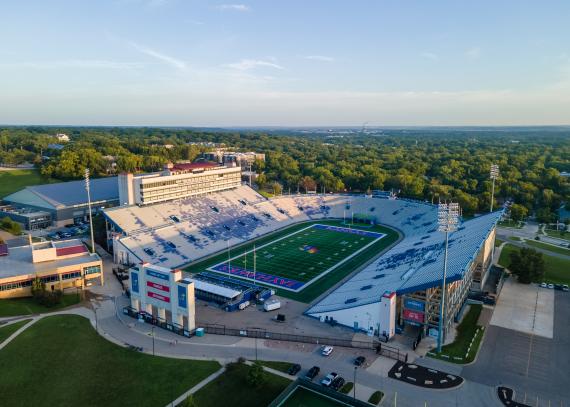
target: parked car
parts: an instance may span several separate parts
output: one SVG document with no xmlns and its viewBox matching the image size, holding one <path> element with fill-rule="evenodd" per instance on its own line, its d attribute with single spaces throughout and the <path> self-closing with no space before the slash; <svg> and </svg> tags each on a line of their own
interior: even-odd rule
<svg viewBox="0 0 570 407">
<path fill-rule="evenodd" d="M 320 370 L 321 369 L 317 366 L 312 366 L 314 367 L 310 368 L 308 372 L 306 373 L 305 378 L 312 380 L 319 374 Z"/>
<path fill-rule="evenodd" d="M 554 284 L 550 283 L 549 285 L 548 283 L 548 288 L 550 289 L 554 289 Z"/>
<path fill-rule="evenodd" d="M 61 238 L 68 238 L 72 237 L 71 233 L 67 232 L 63 232 L 59 234 L 63 237 Z"/>
<path fill-rule="evenodd" d="M 567 284 L 563 284 L 562 289 L 563 291 L 568 292 L 569 290 L 569 286 Z"/>
<path fill-rule="evenodd" d="M 326 387 L 330 387 L 334 380 L 339 376 L 338 373 L 334 372 L 332 372 L 327 375 L 321 380 L 321 385 L 325 386 Z"/>
<path fill-rule="evenodd" d="M 296 375 L 301 369 L 301 365 L 297 364 L 292 364 L 288 370 L 288 374 L 291 375 Z"/>
<path fill-rule="evenodd" d="M 366 360 L 365 357 L 361 356 L 358 356 L 354 361 L 354 365 L 356 366 L 360 366 L 364 364 Z"/>
<path fill-rule="evenodd" d="M 339 390 L 343 387 L 345 383 L 345 379 L 339 376 L 340 377 L 335 378 L 331 385 L 329 386 L 334 390 Z"/>
<path fill-rule="evenodd" d="M 324 356 L 329 356 L 333 351 L 333 347 L 331 346 L 323 346 L 321 349 L 321 354 Z"/>
<path fill-rule="evenodd" d="M 540 285 L 540 287 L 545 288 L 547 288 L 547 284 L 544 282 L 543 281 Z"/>
</svg>

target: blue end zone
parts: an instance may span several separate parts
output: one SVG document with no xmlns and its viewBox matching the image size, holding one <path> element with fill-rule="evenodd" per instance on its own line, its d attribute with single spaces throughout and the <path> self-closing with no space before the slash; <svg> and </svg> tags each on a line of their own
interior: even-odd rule
<svg viewBox="0 0 570 407">
<path fill-rule="evenodd" d="M 387 235 L 382 233 L 367 231 L 357 229 L 342 227 L 328 225 L 316 224 L 311 227 L 317 229 L 334 231 L 346 233 L 354 234 L 362 236 L 377 238 L 382 238 Z"/>
<path fill-rule="evenodd" d="M 238 266 L 231 266 L 231 270 L 226 263 L 222 264 L 218 264 L 210 269 L 222 273 L 229 273 L 236 276 L 251 279 L 255 277 L 255 281 L 272 285 L 281 288 L 293 290 L 297 290 L 304 286 L 305 283 L 290 279 L 260 272 L 255 273 L 251 270 L 246 269 Z"/>
</svg>

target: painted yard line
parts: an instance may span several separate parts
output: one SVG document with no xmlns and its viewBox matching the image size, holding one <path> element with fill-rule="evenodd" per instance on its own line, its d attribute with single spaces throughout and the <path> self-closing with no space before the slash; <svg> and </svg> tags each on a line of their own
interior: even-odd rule
<svg viewBox="0 0 570 407">
<path fill-rule="evenodd" d="M 354 257 L 386 236 L 384 233 L 383 236 L 373 240 L 361 248 L 334 265 L 303 284 L 303 286 L 297 289 L 293 289 L 282 286 L 261 281 L 260 283 L 266 285 L 297 293 L 308 287 L 316 281 L 325 276 L 338 267 Z M 228 263 L 224 261 L 210 267 L 206 270 L 221 274 L 225 274 L 214 268 Z M 267 246 L 285 238 L 293 235 L 305 230 L 312 228 L 315 225 L 312 225 L 307 228 L 305 228 L 287 236 L 260 247 L 261 248 Z M 230 259 L 229 262 L 230 262 L 245 255 L 246 254 L 241 254 Z M 275 276 L 276 278 L 286 279 L 285 277 Z M 241 277 L 247 280 L 252 280 L 251 278 L 245 277 Z M 287 280 L 293 280 L 288 278 L 287 278 Z"/>
</svg>

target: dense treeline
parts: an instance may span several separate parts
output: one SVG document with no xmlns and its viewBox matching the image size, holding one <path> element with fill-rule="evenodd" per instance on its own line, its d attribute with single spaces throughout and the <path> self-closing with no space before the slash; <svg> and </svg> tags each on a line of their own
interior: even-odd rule
<svg viewBox="0 0 570 407">
<path fill-rule="evenodd" d="M 460 129 L 433 129 L 383 130 L 375 134 L 332 132 L 318 132 L 303 134 L 293 131 L 275 135 L 260 132 L 143 128 L 68 128 L 62 129 L 33 127 L 29 128 L 7 128 L 0 130 L 0 162 L 16 164 L 26 161 L 35 163 L 44 175 L 61 179 L 74 179 L 81 176 L 86 166 L 97 176 L 103 176 L 115 171 L 151 171 L 160 169 L 166 161 L 193 160 L 211 148 L 189 142 L 214 142 L 240 149 L 266 152 L 266 163 L 256 162 L 257 171 L 263 173 L 258 182 L 261 186 L 279 184 L 285 192 L 317 188 L 318 190 L 356 192 L 372 189 L 395 190 L 402 196 L 436 202 L 440 199 L 457 199 L 466 215 L 488 210 L 491 190 L 489 171 L 492 162 L 500 166 L 501 175 L 496 186 L 497 204 L 510 198 L 521 206 L 516 209 L 524 214 L 534 212 L 541 221 L 554 221 L 554 211 L 570 197 L 569 181 L 559 173 L 570 170 L 570 128 L 464 130 Z M 49 149 L 48 144 L 57 142 L 54 135 L 59 132 L 67 133 L 73 140 L 60 149 Z M 116 167 L 110 168 L 110 162 L 115 162 Z"/>
</svg>

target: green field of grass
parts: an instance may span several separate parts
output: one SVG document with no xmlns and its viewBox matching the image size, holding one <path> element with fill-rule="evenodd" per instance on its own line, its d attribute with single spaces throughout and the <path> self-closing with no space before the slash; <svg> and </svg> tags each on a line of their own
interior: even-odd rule
<svg viewBox="0 0 570 407">
<path fill-rule="evenodd" d="M 570 249 L 563 247 L 557 246 L 550 244 L 544 243 L 537 241 L 531 240 L 527 240 L 525 243 L 528 245 L 544 250 L 549 251 L 556 253 L 565 255 L 570 256 Z"/>
<path fill-rule="evenodd" d="M 538 282 L 543 282 L 557 284 L 570 284 L 570 260 L 567 260 L 560 258 L 543 254 L 543 256 L 545 263 L 545 274 L 543 280 Z M 504 267 L 509 268 L 510 264 L 510 253 L 519 249 L 515 246 L 507 244 L 503 248 L 499 260 L 499 264 Z"/>
<path fill-rule="evenodd" d="M 431 357 L 448 361 L 454 363 L 469 363 L 473 361 L 477 353 L 480 342 L 483 336 L 483 331 L 477 323 L 482 309 L 482 305 L 471 305 L 468 313 L 464 316 L 461 322 L 457 328 L 457 333 L 454 341 L 450 344 L 443 346 L 441 354 L 437 354 L 434 350 L 433 354 L 427 354 Z M 465 357 L 471 341 L 475 337 L 467 359 Z M 453 358 L 458 357 L 462 358 L 461 361 Z M 447 354 L 448 358 L 441 357 Z M 477 332 L 478 327 L 479 331 Z"/>
<path fill-rule="evenodd" d="M 545 231 L 548 236 L 559 238 L 569 241 L 570 241 L 570 232 L 565 232 L 554 230 L 546 229 Z"/>
<path fill-rule="evenodd" d="M 0 344 L 1 344 L 9 337 L 20 328 L 29 322 L 32 319 L 28 319 L 20 321 L 14 323 L 7 326 L 4 326 L 0 325 Z"/>
<path fill-rule="evenodd" d="M 11 299 L 0 299 L 0 317 L 16 316 L 21 315 L 39 314 L 56 311 L 69 306 L 79 303 L 81 299 L 79 295 L 74 293 L 74 294 L 63 295 L 61 303 L 53 307 L 46 307 L 37 303 L 32 297 L 28 297 Z"/>
<path fill-rule="evenodd" d="M 300 386 L 295 388 L 295 389 L 284 402 L 281 407 L 337 407 L 346 405 L 342 403 L 320 394 Z"/>
<path fill-rule="evenodd" d="M 521 222 L 509 220 L 504 220 L 506 221 L 502 221 L 498 222 L 498 226 L 500 227 L 515 228 L 519 229 L 523 227 L 524 226 L 524 222 Z"/>
<path fill-rule="evenodd" d="M 214 361 L 196 361 L 155 357 L 121 347 L 108 341 L 97 334 L 87 319 L 73 315 L 57 315 L 43 318 L 24 331 L 0 351 L 0 390 L 2 407 L 23 406 L 55 406 L 62 407 L 93 406 L 117 407 L 132 406 L 147 407 L 165 406 L 193 386 L 219 369 L 220 365 Z"/>
<path fill-rule="evenodd" d="M 228 365 L 224 373 L 195 393 L 193 399 L 197 407 L 265 407 L 275 399 L 291 382 L 286 378 L 268 373 L 265 374 L 266 379 L 264 384 L 257 388 L 251 386 L 247 381 L 247 375 L 250 367 L 242 363 L 233 363 Z"/>
<path fill-rule="evenodd" d="M 269 274 L 293 279 L 297 281 L 307 281 L 345 259 L 362 247 L 369 243 L 373 242 L 368 248 L 347 260 L 330 272 L 299 292 L 277 289 L 277 294 L 304 302 L 309 302 L 315 298 L 359 267 L 378 255 L 381 251 L 390 246 L 399 238 L 397 232 L 384 226 L 351 226 L 352 228 L 372 232 L 382 233 L 387 235 L 378 240 L 360 235 L 326 230 L 308 229 L 302 232 L 301 230 L 315 224 L 319 224 L 346 227 L 340 220 L 321 220 L 294 225 L 259 239 L 231 249 L 230 256 L 239 256 L 230 263 L 232 267 L 238 265 L 244 268 L 247 261 L 247 270 L 253 270 L 253 246 L 256 245 L 256 272 L 265 272 Z M 228 253 L 224 251 L 217 255 L 188 267 L 184 270 L 193 273 L 201 272 L 217 265 L 223 266 L 228 260 Z M 300 250 L 306 246 L 315 246 L 317 253 L 311 253 L 307 250 Z M 275 241 L 286 236 L 290 236 L 277 242 Z"/>
<path fill-rule="evenodd" d="M 0 171 L 0 199 L 12 193 L 20 190 L 27 186 L 57 182 L 56 180 L 43 177 L 40 174 L 37 170 L 10 170 L 8 171 Z"/>
</svg>

